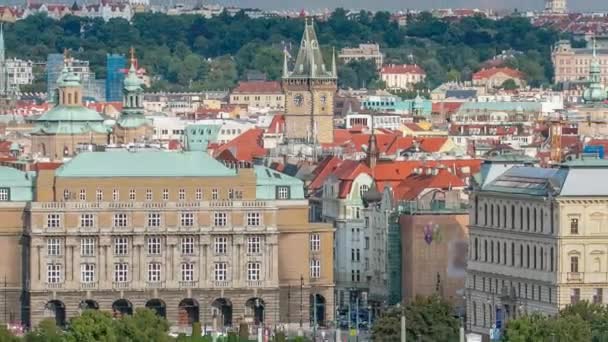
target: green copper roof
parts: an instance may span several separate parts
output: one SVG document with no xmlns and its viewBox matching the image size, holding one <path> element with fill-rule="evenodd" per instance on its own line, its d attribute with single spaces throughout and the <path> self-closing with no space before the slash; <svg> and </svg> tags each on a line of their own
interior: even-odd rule
<svg viewBox="0 0 608 342">
<path fill-rule="evenodd" d="M 505 111 L 528 112 L 539 112 L 542 108 L 542 104 L 539 102 L 464 102 L 460 108 L 457 114 L 461 114 L 464 112 L 479 110 L 482 111 Z"/>
<path fill-rule="evenodd" d="M 152 125 L 151 120 L 147 118 L 142 115 L 136 114 L 132 115 L 123 113 L 117 121 L 117 125 L 124 128 L 137 128 L 146 125 Z"/>
<path fill-rule="evenodd" d="M 137 75 L 137 73 L 133 64 L 131 64 L 127 77 L 125 77 L 124 82 L 124 89 L 128 91 L 140 91 L 142 90 L 141 86 L 143 82 L 142 81 Z"/>
<path fill-rule="evenodd" d="M 33 197 L 33 176 L 28 173 L 9 167 L 0 166 L 0 188 L 9 188 L 9 201 L 15 201 L 19 202 L 26 201 L 31 201 Z"/>
<path fill-rule="evenodd" d="M 177 152 L 155 151 L 139 151 L 135 152 L 125 151 L 112 151 L 110 152 L 88 152 L 80 154 L 58 169 L 56 173 L 56 177 L 181 177 L 215 177 L 236 176 L 236 171 L 225 166 L 204 152 Z"/>
<path fill-rule="evenodd" d="M 71 121 L 62 122 L 46 121 L 48 122 L 37 123 L 31 133 L 34 135 L 40 135 L 51 134 L 55 135 L 60 134 L 68 134 L 73 135 L 95 133 L 105 134 L 111 132 L 111 127 L 106 126 L 103 122 L 69 122 Z"/>
<path fill-rule="evenodd" d="M 221 128 L 221 125 L 217 124 L 192 124 L 186 126 L 185 131 L 186 146 L 188 150 L 193 151 L 206 151 L 208 146 L 209 142 L 213 142 L 217 141 L 217 138 Z"/>
<path fill-rule="evenodd" d="M 62 71 L 62 72 L 57 81 L 57 86 L 60 87 L 79 87 L 80 85 L 80 78 L 74 73 L 70 71 L 69 70 L 65 65 Z"/>
<path fill-rule="evenodd" d="M 272 169 L 258 165 L 254 166 L 256 178 L 256 199 L 277 199 L 277 187 L 289 187 L 290 199 L 304 199 L 304 185 L 302 181 L 294 177 L 289 176 Z"/>
<path fill-rule="evenodd" d="M 37 119 L 38 122 L 47 121 L 94 121 L 103 122 L 104 118 L 100 114 L 93 110 L 87 108 L 83 106 L 70 106 L 60 105 L 53 108 L 47 112 Z"/>
</svg>

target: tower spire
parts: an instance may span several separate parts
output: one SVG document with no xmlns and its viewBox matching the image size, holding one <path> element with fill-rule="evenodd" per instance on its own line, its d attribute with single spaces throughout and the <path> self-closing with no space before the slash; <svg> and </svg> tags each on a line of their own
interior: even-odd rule
<svg viewBox="0 0 608 342">
<path fill-rule="evenodd" d="M 283 67 L 283 78 L 287 78 L 288 76 L 289 71 L 288 70 L 288 55 L 287 48 L 285 45 L 283 52 L 284 56 Z"/>
<path fill-rule="evenodd" d="M 336 59 L 336 56 L 335 47 L 333 47 L 332 58 L 332 71 L 333 77 L 337 77 Z"/>
</svg>

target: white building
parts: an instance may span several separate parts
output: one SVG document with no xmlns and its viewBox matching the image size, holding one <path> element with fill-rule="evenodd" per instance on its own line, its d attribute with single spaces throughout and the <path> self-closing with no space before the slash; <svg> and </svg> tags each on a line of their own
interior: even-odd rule
<svg viewBox="0 0 608 342">
<path fill-rule="evenodd" d="M 419 66 L 415 64 L 413 65 L 386 65 L 382 67 L 380 72 L 381 80 L 385 82 L 387 89 L 396 90 L 409 90 L 413 89 L 414 85 L 424 81 L 426 77 L 425 71 Z"/>
<path fill-rule="evenodd" d="M 203 120 L 184 120 L 177 117 L 159 116 L 153 116 L 152 119 L 154 131 L 153 136 L 153 140 L 164 141 L 175 140 L 182 141 L 186 126 L 191 125 L 221 125 L 216 141 L 210 141 L 210 143 L 216 143 L 223 144 L 232 140 L 246 131 L 255 127 L 255 123 L 242 120 L 215 119 Z"/>
<path fill-rule="evenodd" d="M 494 324 L 504 327 L 509 320 L 526 313 L 536 312 L 553 315 L 566 306 L 581 300 L 605 304 L 602 291 L 608 287 L 608 230 L 606 208 L 608 204 L 608 183 L 602 182 L 608 175 L 608 163 L 604 160 L 576 160 L 551 169 L 522 166 L 520 160 L 504 158 L 484 163 L 480 174 L 474 177 L 470 216 L 470 233 L 466 291 L 468 327 L 472 332 L 486 334 Z"/>
<path fill-rule="evenodd" d="M 33 67 L 33 62 L 28 60 L 24 60 L 14 58 L 6 60 L 7 77 L 7 81 L 9 89 L 13 91 L 17 91 L 21 85 L 27 85 L 32 84 L 34 80 Z"/>
<path fill-rule="evenodd" d="M 379 70 L 382 68 L 384 57 L 382 53 L 380 52 L 380 48 L 378 44 L 359 44 L 359 46 L 355 48 L 344 48 L 338 53 L 338 58 L 342 63 L 346 64 L 354 60 L 373 60 Z"/>
</svg>

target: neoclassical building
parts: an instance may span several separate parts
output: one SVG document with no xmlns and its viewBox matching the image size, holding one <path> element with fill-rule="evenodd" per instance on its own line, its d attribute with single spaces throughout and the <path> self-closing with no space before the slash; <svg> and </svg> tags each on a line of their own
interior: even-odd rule
<svg viewBox="0 0 608 342">
<path fill-rule="evenodd" d="M 40 171 L 36 177 L 35 200 L 28 205 L 29 218 L 25 233 L 28 240 L 30 315 L 32 326 L 46 317 L 54 317 L 60 326 L 86 308 L 112 311 L 116 315 L 131 314 L 136 307 L 147 307 L 166 317 L 173 326 L 187 328 L 194 322 L 201 322 L 204 326 L 220 328 L 245 321 L 253 324 L 302 323 L 308 325 L 312 304 L 317 305 L 317 320 L 322 323 L 333 319 L 333 228 L 328 224 L 308 222 L 308 203 L 305 199 L 301 181 L 262 166 L 229 168 L 202 152 L 114 151 L 81 153 L 55 171 Z"/>
<path fill-rule="evenodd" d="M 56 106 L 37 119 L 34 128 L 31 133 L 33 156 L 37 158 L 47 158 L 51 160 L 59 160 L 74 155 L 80 144 L 92 144 L 105 145 L 109 142 L 111 127 L 104 125 L 104 118 L 98 113 L 85 107 L 82 101 L 83 91 L 80 79 L 75 73 L 71 72 L 66 64 L 57 82 L 57 92 L 55 96 Z"/>
<path fill-rule="evenodd" d="M 608 176 L 608 163 L 603 160 L 575 160 L 550 169 L 533 167 L 514 161 L 501 160 L 494 162 L 486 162 L 474 182 L 470 212 L 469 251 L 465 297 L 467 304 L 467 329 L 477 333 L 487 334 L 493 325 L 504 327 L 507 321 L 524 313 L 538 312 L 553 315 L 566 306 L 581 300 L 598 303 L 608 303 L 603 297 L 603 291 L 608 288 L 608 218 L 606 214 L 608 203 L 608 188 L 602 180 Z"/>
</svg>

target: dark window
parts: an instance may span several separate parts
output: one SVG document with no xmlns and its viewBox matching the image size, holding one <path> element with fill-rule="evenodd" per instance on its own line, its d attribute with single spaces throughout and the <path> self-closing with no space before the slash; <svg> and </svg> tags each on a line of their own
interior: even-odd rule
<svg viewBox="0 0 608 342">
<path fill-rule="evenodd" d="M 478 249 L 479 247 L 478 242 L 478 238 L 475 238 L 474 241 L 474 260 L 478 261 Z"/>
<path fill-rule="evenodd" d="M 490 207 L 490 220 L 491 226 L 494 226 L 494 207 L 493 203 Z"/>
<path fill-rule="evenodd" d="M 577 234 L 579 233 L 578 226 L 579 222 L 578 218 L 571 218 L 570 222 L 571 234 Z"/>
<path fill-rule="evenodd" d="M 490 243 L 491 262 L 492 263 L 494 263 L 494 243 L 492 240 Z"/>
<path fill-rule="evenodd" d="M 520 245 L 520 267 L 523 267 L 523 255 L 524 257 L 523 249 L 523 245 Z"/>
<path fill-rule="evenodd" d="M 553 247 L 551 247 L 550 252 L 550 267 L 549 271 L 552 272 L 554 271 L 554 252 Z"/>
<path fill-rule="evenodd" d="M 544 232 L 544 211 L 541 207 L 540 212 L 540 231 L 543 232 Z"/>
<path fill-rule="evenodd" d="M 533 265 L 534 269 L 537 269 L 537 249 L 535 245 L 533 248 Z"/>
<path fill-rule="evenodd" d="M 529 268 L 530 268 L 530 247 L 528 244 L 526 247 L 526 267 Z"/>
<path fill-rule="evenodd" d="M 500 242 L 497 242 L 497 263 L 500 264 L 501 262 L 501 247 Z"/>
<path fill-rule="evenodd" d="M 488 209 L 487 204 L 484 204 L 484 225 L 488 226 Z"/>
<path fill-rule="evenodd" d="M 488 260 L 488 245 L 487 240 L 484 240 L 484 262 L 487 262 Z"/>
<path fill-rule="evenodd" d="M 540 251 L 540 269 L 543 270 L 544 270 L 544 250 L 541 246 Z"/>
<path fill-rule="evenodd" d="M 572 256 L 570 259 L 570 272 L 574 273 L 578 273 L 579 271 L 579 261 L 578 256 Z"/>
<path fill-rule="evenodd" d="M 507 246 L 506 242 L 503 242 L 503 264 L 507 265 Z"/>
<path fill-rule="evenodd" d="M 524 217 L 523 207 L 521 207 L 520 210 L 520 230 L 523 230 L 524 229 L 524 225 L 523 221 Z"/>
<path fill-rule="evenodd" d="M 478 224 L 479 223 L 478 220 L 479 209 L 478 204 L 478 198 L 479 197 L 475 196 L 475 224 Z"/>
<path fill-rule="evenodd" d="M 535 207 L 533 213 L 533 217 L 534 223 L 533 221 L 534 232 L 538 231 L 537 230 L 537 210 Z"/>
<path fill-rule="evenodd" d="M 515 245 L 513 241 L 511 244 L 511 266 L 514 266 L 515 264 Z"/>
<path fill-rule="evenodd" d="M 511 228 L 514 229 L 515 229 L 515 207 L 513 204 L 511 207 Z"/>
<path fill-rule="evenodd" d="M 530 208 L 526 208 L 526 221 L 527 231 L 530 231 Z"/>
<path fill-rule="evenodd" d="M 503 207 L 503 228 L 507 228 L 507 208 L 505 204 Z"/>
</svg>

